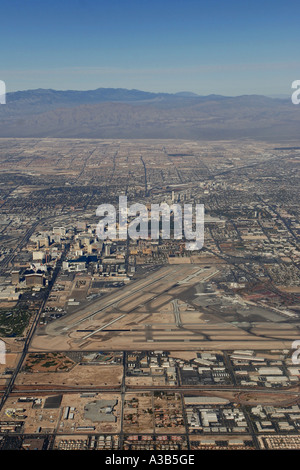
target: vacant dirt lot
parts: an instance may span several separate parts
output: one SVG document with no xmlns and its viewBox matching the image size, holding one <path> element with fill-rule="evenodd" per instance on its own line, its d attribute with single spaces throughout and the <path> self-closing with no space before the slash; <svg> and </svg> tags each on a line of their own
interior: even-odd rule
<svg viewBox="0 0 300 470">
<path fill-rule="evenodd" d="M 71 387 L 78 386 L 82 387 L 89 386 L 117 386 L 121 384 L 123 369 L 123 367 L 118 365 L 81 365 L 77 364 L 70 372 L 40 372 L 32 373 L 20 372 L 16 381 L 16 385 L 55 385 L 57 386 L 62 385 Z"/>
</svg>

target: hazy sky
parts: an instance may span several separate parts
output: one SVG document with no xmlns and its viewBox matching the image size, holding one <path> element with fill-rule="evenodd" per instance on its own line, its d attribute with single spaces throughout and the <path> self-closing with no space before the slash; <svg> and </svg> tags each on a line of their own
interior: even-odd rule
<svg viewBox="0 0 300 470">
<path fill-rule="evenodd" d="M 258 93 L 263 94 L 290 94 L 292 81 L 300 78 L 300 46 L 299 2 L 295 0 L 290 1 L 262 0 L 158 0 L 1 0 L 1 24 L 0 29 L 1 51 L 0 80 L 5 80 L 8 91 L 38 88 L 71 89 L 94 89 L 100 87 L 115 87 L 167 92 L 192 91 L 201 94 L 215 93 L 229 95 Z"/>
</svg>

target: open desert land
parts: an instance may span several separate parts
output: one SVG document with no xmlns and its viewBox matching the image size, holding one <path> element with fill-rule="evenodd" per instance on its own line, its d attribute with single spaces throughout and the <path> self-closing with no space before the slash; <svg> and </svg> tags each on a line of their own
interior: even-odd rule
<svg viewBox="0 0 300 470">
<path fill-rule="evenodd" d="M 61 364 L 65 364 L 59 369 L 57 365 L 52 368 L 53 358 L 47 357 L 46 361 L 41 362 L 37 365 L 33 363 L 34 359 L 29 355 L 22 370 L 20 372 L 15 382 L 15 386 L 16 390 L 26 390 L 38 386 L 42 389 L 58 387 L 64 389 L 89 387 L 94 388 L 98 387 L 105 388 L 117 388 L 121 385 L 123 373 L 123 366 L 114 364 L 108 365 L 101 364 L 93 365 L 89 365 L 88 363 L 76 364 L 68 359 L 60 360 Z"/>
</svg>

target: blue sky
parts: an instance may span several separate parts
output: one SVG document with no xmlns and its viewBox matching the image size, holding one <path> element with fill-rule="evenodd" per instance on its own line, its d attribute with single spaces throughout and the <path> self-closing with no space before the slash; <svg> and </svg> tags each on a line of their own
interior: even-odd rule
<svg viewBox="0 0 300 470">
<path fill-rule="evenodd" d="M 250 94 L 290 94 L 292 80 L 300 79 L 299 6 L 298 1 L 254 0 L 249 1 L 239 0 L 159 0 L 51 0 L 1 0 L 1 58 L 0 79 L 6 81 L 7 91 L 38 88 L 71 89 L 92 89 L 103 87 L 135 88 L 148 91 L 176 92 L 185 90 L 203 94 L 215 93 L 227 95 Z"/>
</svg>

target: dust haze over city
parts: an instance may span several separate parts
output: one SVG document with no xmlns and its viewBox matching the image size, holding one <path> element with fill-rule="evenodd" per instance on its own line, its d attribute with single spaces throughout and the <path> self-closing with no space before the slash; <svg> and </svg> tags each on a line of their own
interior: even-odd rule
<svg viewBox="0 0 300 470">
<path fill-rule="evenodd" d="M 300 450 L 300 250 L 299 245 L 300 71 L 297 48 L 299 33 L 296 2 L 270 1 L 174 1 L 100 0 L 52 2 L 4 0 L 1 5 L 4 21 L 1 26 L 0 115 L 0 450 L 81 451 L 97 450 L 103 465 L 121 464 L 136 467 L 165 463 L 194 465 L 210 451 L 231 457 L 234 451 Z"/>
</svg>

